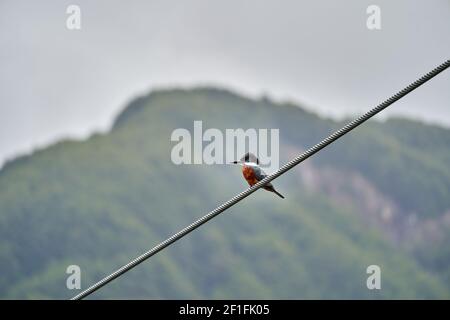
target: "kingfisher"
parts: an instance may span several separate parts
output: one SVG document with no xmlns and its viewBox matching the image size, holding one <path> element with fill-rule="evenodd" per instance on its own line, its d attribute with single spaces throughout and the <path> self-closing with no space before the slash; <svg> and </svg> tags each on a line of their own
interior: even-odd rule
<svg viewBox="0 0 450 320">
<path fill-rule="evenodd" d="M 258 182 L 264 179 L 268 175 L 259 167 L 259 159 L 252 153 L 248 152 L 238 161 L 233 161 L 232 164 L 238 164 L 242 165 L 242 172 L 245 179 L 251 187 Z M 274 186 L 270 182 L 262 187 L 266 190 L 274 193 L 280 197 L 284 199 L 285 197 L 275 190 Z"/>
</svg>

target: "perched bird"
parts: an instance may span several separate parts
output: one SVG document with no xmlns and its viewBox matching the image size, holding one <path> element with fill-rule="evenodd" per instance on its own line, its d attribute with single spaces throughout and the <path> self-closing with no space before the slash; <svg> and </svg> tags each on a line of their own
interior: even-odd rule
<svg viewBox="0 0 450 320">
<path fill-rule="evenodd" d="M 267 175 L 259 166 L 259 159 L 253 154 L 248 152 L 238 161 L 233 161 L 232 164 L 238 164 L 242 165 L 242 172 L 245 179 L 251 187 L 258 182 L 265 178 Z M 272 192 L 276 194 L 280 197 L 284 199 L 284 196 L 277 192 L 271 183 L 269 181 L 265 186 L 261 187 L 268 191 Z"/>
</svg>

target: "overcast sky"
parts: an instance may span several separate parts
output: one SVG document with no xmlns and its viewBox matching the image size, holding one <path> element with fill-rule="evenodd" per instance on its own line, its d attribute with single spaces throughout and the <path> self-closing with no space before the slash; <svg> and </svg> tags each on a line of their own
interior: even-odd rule
<svg viewBox="0 0 450 320">
<path fill-rule="evenodd" d="M 108 129 L 114 116 L 134 97 L 153 88 L 180 85 L 187 86 L 211 84 L 223 86 L 254 97 L 266 93 L 277 100 L 291 100 L 306 104 L 310 109 L 327 115 L 340 116 L 362 113 L 450 57 L 450 0 L 344 1 L 264 1 L 232 0 L 126 1 L 0 0 L 0 166 L 5 160 L 65 137 L 86 137 L 90 132 Z M 391 107 L 385 115 L 400 114 L 450 126 L 450 69 Z M 381 7 L 381 30 L 368 30 L 366 26 L 366 9 L 371 3 Z M 66 29 L 66 9 L 72 3 L 81 7 L 81 30 Z"/>
</svg>

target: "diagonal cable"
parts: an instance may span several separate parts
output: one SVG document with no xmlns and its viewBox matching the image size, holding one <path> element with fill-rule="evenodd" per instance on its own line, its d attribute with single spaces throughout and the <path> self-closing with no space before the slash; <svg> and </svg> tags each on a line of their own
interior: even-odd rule
<svg viewBox="0 0 450 320">
<path fill-rule="evenodd" d="M 450 59 L 443 63 L 428 73 L 424 75 L 371 110 L 349 123 L 306 151 L 295 158 L 286 164 L 273 174 L 268 176 L 250 188 L 242 192 L 213 210 L 199 219 L 149 250 L 120 268 L 72 298 L 71 300 L 79 300 L 91 294 L 115 279 L 141 263 L 186 235 L 221 213 L 239 202 L 269 182 L 275 179 L 310 157 L 325 147 L 338 139 L 363 123 L 392 104 L 431 79 L 446 69 L 450 67 Z"/>
</svg>

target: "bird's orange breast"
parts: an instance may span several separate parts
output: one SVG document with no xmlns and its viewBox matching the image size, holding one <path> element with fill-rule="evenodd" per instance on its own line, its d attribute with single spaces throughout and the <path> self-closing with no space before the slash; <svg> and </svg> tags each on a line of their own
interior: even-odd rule
<svg viewBox="0 0 450 320">
<path fill-rule="evenodd" d="M 242 169 L 243 175 L 245 179 L 249 184 L 251 186 L 252 186 L 258 182 L 258 180 L 256 178 L 253 168 L 252 168 L 248 166 L 243 166 Z"/>
</svg>

